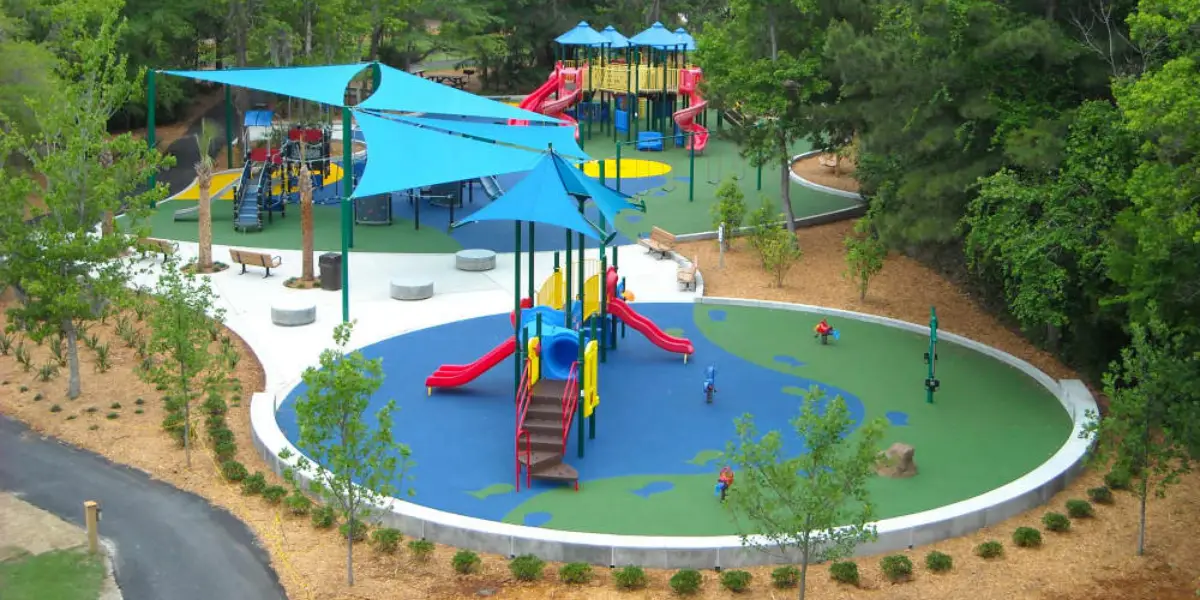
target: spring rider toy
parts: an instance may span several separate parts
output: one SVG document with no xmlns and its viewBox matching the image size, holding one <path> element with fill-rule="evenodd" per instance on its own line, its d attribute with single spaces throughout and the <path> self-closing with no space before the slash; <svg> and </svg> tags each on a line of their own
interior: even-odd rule
<svg viewBox="0 0 1200 600">
<path fill-rule="evenodd" d="M 827 345 L 829 337 L 833 337 L 834 340 L 839 340 L 840 336 L 838 331 L 828 324 L 827 320 L 823 318 L 814 328 L 814 338 L 819 338 L 822 345 Z"/>
<path fill-rule="evenodd" d="M 726 466 L 721 469 L 718 477 L 718 481 L 714 488 L 714 494 L 719 495 L 722 502 L 725 501 L 728 490 L 733 485 L 734 479 L 734 474 L 731 467 Z"/>
<path fill-rule="evenodd" d="M 718 389 L 715 386 L 715 377 L 716 371 L 715 366 L 710 365 L 710 366 L 706 368 L 705 374 L 704 389 L 706 403 L 711 404 Z"/>
</svg>

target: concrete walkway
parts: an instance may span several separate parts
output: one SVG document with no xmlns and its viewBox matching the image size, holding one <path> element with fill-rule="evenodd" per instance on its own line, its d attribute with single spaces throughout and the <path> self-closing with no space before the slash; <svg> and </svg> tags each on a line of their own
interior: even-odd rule
<svg viewBox="0 0 1200 600">
<path fill-rule="evenodd" d="M 44 438 L 5 416 L 0 421 L 0 489 L 20 494 L 22 499 L 80 527 L 83 523 L 82 502 L 96 499 L 101 505 L 100 533 L 114 544 L 117 582 L 128 600 L 286 600 L 286 596 L 270 566 L 267 554 L 257 546 L 253 533 L 232 515 L 211 506 L 206 500 L 150 478 L 142 472 L 114 464 L 97 455 Z"/>
</svg>

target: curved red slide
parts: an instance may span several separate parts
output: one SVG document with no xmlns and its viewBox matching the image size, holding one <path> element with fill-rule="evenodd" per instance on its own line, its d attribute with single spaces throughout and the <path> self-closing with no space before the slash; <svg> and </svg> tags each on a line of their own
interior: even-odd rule
<svg viewBox="0 0 1200 600">
<path fill-rule="evenodd" d="M 657 346 L 670 352 L 688 355 L 694 354 L 694 346 L 689 340 L 668 335 L 650 320 L 636 312 L 623 300 L 614 297 L 609 300 L 609 312 L 627 323 Z"/>
<path fill-rule="evenodd" d="M 576 120 L 564 112 L 580 100 L 580 91 L 576 90 L 562 98 L 552 100 L 548 98 L 559 90 L 560 75 L 556 71 L 548 77 L 547 81 L 526 97 L 519 104 L 519 108 L 544 115 L 564 121 L 567 126 L 575 127 L 575 138 L 579 138 L 579 130 Z M 510 120 L 509 125 L 529 125 L 529 121 Z"/>
<path fill-rule="evenodd" d="M 695 122 L 695 117 L 707 108 L 707 102 L 702 100 L 698 101 L 698 95 L 693 94 L 690 106 L 674 113 L 673 118 L 682 131 L 692 134 L 687 140 L 686 149 L 691 150 L 694 143 L 694 151 L 701 152 L 706 148 L 709 135 L 708 129 Z"/>
<path fill-rule="evenodd" d="M 559 77 L 557 73 L 552 73 L 545 83 L 540 86 L 533 92 L 524 98 L 519 104 L 519 108 L 528 111 L 541 113 L 540 109 L 544 101 L 558 89 Z M 526 126 L 530 124 L 529 121 L 515 120 L 510 119 L 508 124 Z"/>
<path fill-rule="evenodd" d="M 516 346 L 516 339 L 514 335 L 510 337 L 477 360 L 467 365 L 443 365 L 427 378 L 425 384 L 427 388 L 444 387 L 455 387 L 468 383 L 495 366 L 514 353 Z"/>
</svg>

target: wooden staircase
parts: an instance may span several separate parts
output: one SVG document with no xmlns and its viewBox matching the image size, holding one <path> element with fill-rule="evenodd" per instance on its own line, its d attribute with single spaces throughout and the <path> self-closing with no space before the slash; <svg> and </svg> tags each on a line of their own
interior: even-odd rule
<svg viewBox="0 0 1200 600">
<path fill-rule="evenodd" d="M 539 380 L 528 390 L 523 377 L 522 393 L 518 398 L 518 421 L 516 438 L 517 490 L 520 490 L 522 466 L 526 471 L 526 486 L 533 479 L 566 482 L 572 482 L 578 491 L 578 473 L 575 468 L 563 462 L 567 437 L 573 417 L 578 405 L 576 381 L 573 369 L 571 381 L 551 380 Z"/>
</svg>

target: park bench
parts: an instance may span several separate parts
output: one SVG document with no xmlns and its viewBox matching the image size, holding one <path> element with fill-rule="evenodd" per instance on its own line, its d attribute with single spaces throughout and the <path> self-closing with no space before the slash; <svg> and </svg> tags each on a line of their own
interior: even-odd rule
<svg viewBox="0 0 1200 600">
<path fill-rule="evenodd" d="M 242 266 L 241 274 L 245 274 L 247 266 L 256 266 L 263 267 L 266 271 L 265 278 L 270 276 L 270 269 L 279 267 L 282 262 L 281 257 L 277 256 L 272 256 L 268 254 L 235 249 L 230 248 L 230 253 L 232 261 Z"/>
<path fill-rule="evenodd" d="M 178 250 L 178 244 L 172 241 L 156 238 L 140 238 L 136 246 L 143 256 L 148 252 L 161 253 L 164 260 L 169 256 L 175 254 Z"/>
<path fill-rule="evenodd" d="M 677 271 L 677 282 L 682 285 L 684 290 L 694 290 L 696 283 L 696 277 L 698 262 L 698 255 L 694 260 L 684 265 L 681 265 Z"/>
<path fill-rule="evenodd" d="M 666 258 L 668 254 L 672 251 L 676 240 L 676 236 L 656 226 L 652 230 L 649 238 L 639 238 L 639 243 L 648 248 L 649 253 L 656 253 L 660 255 L 660 258 Z"/>
</svg>

